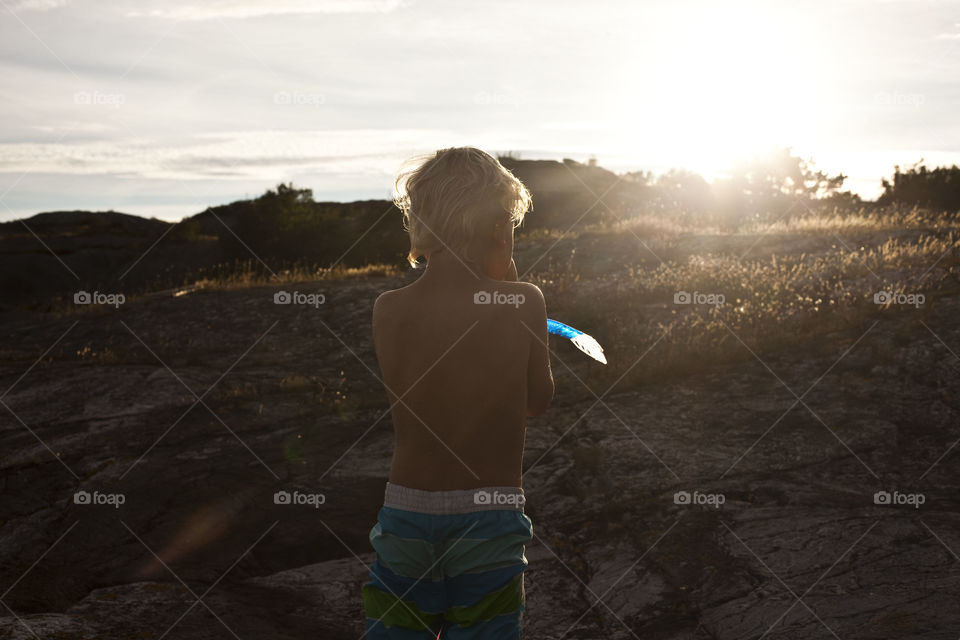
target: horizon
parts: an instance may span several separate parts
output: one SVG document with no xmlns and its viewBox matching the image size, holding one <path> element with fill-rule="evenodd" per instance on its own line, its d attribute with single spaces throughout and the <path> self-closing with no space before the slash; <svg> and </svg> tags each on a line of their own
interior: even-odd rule
<svg viewBox="0 0 960 640">
<path fill-rule="evenodd" d="M 177 218 L 164 217 L 114 208 L 94 209 L 69 208 L 63 209 L 51 209 L 29 213 L 25 216 L 7 217 L 0 216 L 0 223 L 13 222 L 28 219 L 33 216 L 50 213 L 69 212 L 104 213 L 116 213 L 135 216 L 145 219 L 154 219 L 166 222 L 176 223 L 201 213 L 210 208 L 228 205 L 235 202 L 253 200 L 261 196 L 269 189 L 275 189 L 279 183 L 267 185 L 264 190 L 258 193 L 246 193 L 241 197 L 232 198 L 221 202 L 203 204 L 198 209 L 185 212 Z M 368 195 L 361 192 L 355 197 L 348 197 L 341 199 L 323 198 L 313 191 L 313 201 L 319 203 L 329 202 L 343 204 L 373 200 L 381 200 L 388 201 L 392 199 L 391 195 Z M 555 161 L 560 162 L 564 158 L 527 158 L 516 152 L 511 152 L 519 160 L 534 162 L 545 161 Z M 631 168 L 615 171 L 597 161 L 596 166 L 601 169 L 609 170 L 617 175 L 639 170 Z M 298 189 L 310 189 L 310 186 L 293 183 L 294 187 Z M 863 197 L 864 204 L 875 203 L 876 197 L 868 199 Z M 591 158 L 581 160 L 573 159 L 586 165 Z M 713 180 L 703 176 L 710 184 L 714 184 Z M 843 190 L 848 190 L 846 181 Z M 180 210 L 179 205 L 172 206 Z M 670 167 L 682 169 L 684 167 Z"/>
<path fill-rule="evenodd" d="M 736 2 L 720 8 L 707 3 L 609 3 L 584 16 L 572 2 L 513 6 L 500 2 L 480 8 L 395 0 L 309 2 L 248 0 L 197 5 L 182 1 L 132 4 L 109 0 L 90 9 L 72 0 L 4 0 L 0 60 L 5 72 L 0 135 L 0 222 L 58 210 L 111 210 L 173 222 L 215 205 L 255 197 L 282 181 L 312 190 L 317 201 L 389 200 L 393 177 L 406 158 L 443 147 L 468 145 L 529 160 L 589 159 L 616 173 L 686 168 L 712 180 L 739 157 L 772 145 L 788 147 L 826 172 L 849 176 L 843 187 L 870 201 L 879 196 L 881 179 L 922 160 L 929 166 L 960 164 L 958 110 L 960 98 L 953 81 L 960 69 L 958 10 L 943 2 L 791 2 L 772 7 L 756 2 Z M 91 38 L 111 43 L 109 47 L 90 47 Z"/>
</svg>

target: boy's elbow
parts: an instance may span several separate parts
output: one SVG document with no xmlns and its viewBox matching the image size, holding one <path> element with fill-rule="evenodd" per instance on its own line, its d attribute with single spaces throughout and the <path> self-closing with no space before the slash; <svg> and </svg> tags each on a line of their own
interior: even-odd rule
<svg viewBox="0 0 960 640">
<path fill-rule="evenodd" d="M 530 418 L 538 416 L 545 412 L 547 405 L 528 405 L 526 413 L 526 417 Z"/>
<path fill-rule="evenodd" d="M 545 412 L 549 407 L 554 394 L 554 387 L 551 380 L 550 386 L 537 396 L 528 400 L 527 409 L 527 417 L 535 417 Z"/>
</svg>

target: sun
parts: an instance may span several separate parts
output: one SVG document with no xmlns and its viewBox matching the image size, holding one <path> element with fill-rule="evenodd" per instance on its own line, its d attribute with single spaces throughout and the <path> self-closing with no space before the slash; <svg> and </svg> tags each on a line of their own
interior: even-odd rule
<svg viewBox="0 0 960 640">
<path fill-rule="evenodd" d="M 644 48 L 645 58 L 656 57 L 644 61 L 626 92 L 632 106 L 623 123 L 625 144 L 635 145 L 645 156 L 666 158 L 677 165 L 696 170 L 709 177 L 729 166 L 735 159 L 761 151 L 773 145 L 790 146 L 802 144 L 817 134 L 822 109 L 829 107 L 829 90 L 821 73 L 827 54 L 818 43 L 807 42 L 805 35 L 811 27 L 801 15 L 780 13 L 774 5 L 708 3 L 679 17 L 666 18 L 653 41 Z"/>
</svg>

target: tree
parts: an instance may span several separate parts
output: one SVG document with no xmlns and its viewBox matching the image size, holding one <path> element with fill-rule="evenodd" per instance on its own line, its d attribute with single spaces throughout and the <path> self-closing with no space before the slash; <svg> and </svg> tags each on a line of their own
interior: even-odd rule
<svg viewBox="0 0 960 640">
<path fill-rule="evenodd" d="M 821 170 L 816 170 L 813 159 L 805 160 L 792 154 L 791 149 L 776 147 L 761 155 L 752 157 L 735 165 L 731 175 L 733 181 L 745 195 L 758 202 L 786 197 L 793 198 L 822 198 L 840 189 L 847 177 L 842 174 L 830 176 Z"/>
<path fill-rule="evenodd" d="M 280 183 L 275 190 L 270 190 L 237 211 L 235 222 L 229 231 L 225 228 L 219 238 L 227 259 L 247 259 L 252 257 L 251 252 L 263 260 L 289 261 L 303 258 L 317 259 L 323 236 L 315 208 L 311 189 L 297 189 L 291 184 Z"/>
<path fill-rule="evenodd" d="M 735 164 L 727 177 L 715 182 L 714 191 L 726 218 L 749 217 L 770 217 L 777 218 L 792 210 L 801 215 L 809 209 L 804 206 L 798 207 L 797 202 L 826 198 L 839 191 L 847 177 L 841 173 L 833 176 L 815 168 L 814 160 L 805 160 L 793 154 L 790 148 L 775 147 L 766 152 Z"/>
<path fill-rule="evenodd" d="M 697 173 L 682 169 L 671 169 L 665 173 L 658 176 L 654 184 L 655 196 L 661 210 L 674 211 L 681 220 L 687 220 L 704 216 L 709 212 L 713 205 L 713 199 L 710 186 L 704 178 Z"/>
<path fill-rule="evenodd" d="M 960 210 L 960 170 L 959 166 L 927 168 L 922 159 L 903 172 L 896 164 L 892 182 L 882 178 L 883 193 L 878 200 L 879 205 L 898 204 L 926 207 L 936 210 L 954 212 Z"/>
</svg>

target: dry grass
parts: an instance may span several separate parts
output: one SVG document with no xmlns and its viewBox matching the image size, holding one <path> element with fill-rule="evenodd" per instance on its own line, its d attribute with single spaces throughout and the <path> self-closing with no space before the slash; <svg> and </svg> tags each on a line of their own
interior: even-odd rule
<svg viewBox="0 0 960 640">
<path fill-rule="evenodd" d="M 299 266 L 271 273 L 265 272 L 260 265 L 250 260 L 237 267 L 224 265 L 197 279 L 191 284 L 181 288 L 185 294 L 199 289 L 210 290 L 224 290 L 243 289 L 258 286 L 321 280 L 336 281 L 351 278 L 380 276 L 387 277 L 399 275 L 400 270 L 398 265 L 384 264 L 372 264 L 361 267 L 346 267 L 339 265 L 332 269 L 326 268 Z"/>
<path fill-rule="evenodd" d="M 90 345 L 86 345 L 76 351 L 76 356 L 78 360 L 86 364 L 105 365 L 111 365 L 127 362 L 122 356 L 108 346 L 98 349 Z"/>
<path fill-rule="evenodd" d="M 906 229 L 924 229 L 935 231 L 955 230 L 960 229 L 960 220 L 955 216 L 948 216 L 914 208 L 906 212 L 890 211 L 868 211 L 864 209 L 852 213 L 837 211 L 824 212 L 816 215 L 792 217 L 788 219 L 765 222 L 757 222 L 742 226 L 740 231 L 744 233 L 809 233 L 870 232 Z"/>
<path fill-rule="evenodd" d="M 781 252 L 739 259 L 735 252 L 692 253 L 648 268 L 627 256 L 609 263 L 634 264 L 590 278 L 570 268 L 570 260 L 545 261 L 533 279 L 544 291 L 550 316 L 590 332 L 605 346 L 610 366 L 591 365 L 587 374 L 593 388 L 604 390 L 649 349 L 641 364 L 629 372 L 624 383 L 654 380 L 674 372 L 686 372 L 713 363 L 754 358 L 752 354 L 809 343 L 829 333 L 863 325 L 879 313 L 923 312 L 924 307 L 874 304 L 876 292 L 924 293 L 927 307 L 940 293 L 957 290 L 960 283 L 960 227 L 956 219 L 934 219 L 917 212 L 890 214 L 827 215 L 752 227 L 748 233 L 777 232 Z M 676 304 L 673 297 L 679 292 L 723 295 L 725 304 Z M 804 237 L 819 236 L 816 252 L 790 253 L 790 237 Z M 875 244 L 854 236 L 863 231 L 875 232 L 913 228 L 908 234 L 872 233 Z M 678 232 L 666 244 L 682 245 L 686 234 Z"/>
</svg>

